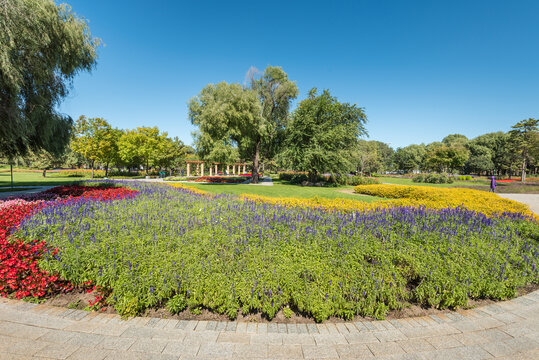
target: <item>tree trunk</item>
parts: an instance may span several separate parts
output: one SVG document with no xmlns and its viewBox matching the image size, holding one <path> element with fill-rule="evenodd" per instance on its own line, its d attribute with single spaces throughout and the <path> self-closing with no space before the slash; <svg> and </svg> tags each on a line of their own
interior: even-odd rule
<svg viewBox="0 0 539 360">
<path fill-rule="evenodd" d="M 251 181 L 252 184 L 258 184 L 259 180 L 259 173 L 258 175 L 259 169 L 259 158 L 261 141 L 260 138 L 256 141 L 255 152 L 253 159 L 253 163 Z"/>
<path fill-rule="evenodd" d="M 149 159 L 147 159 L 146 166 L 146 175 L 150 174 L 149 173 Z"/>
<path fill-rule="evenodd" d="M 91 173 L 91 177 L 93 180 L 94 176 L 94 164 L 95 160 L 92 160 L 91 163 L 91 171 L 92 169 Z"/>
<path fill-rule="evenodd" d="M 526 178 L 526 163 L 527 153 L 524 149 L 523 154 L 522 168 L 521 175 L 521 182 L 524 182 Z"/>
<path fill-rule="evenodd" d="M 107 161 L 105 169 L 105 177 L 109 176 L 108 175 L 108 172 L 109 164 Z"/>
</svg>

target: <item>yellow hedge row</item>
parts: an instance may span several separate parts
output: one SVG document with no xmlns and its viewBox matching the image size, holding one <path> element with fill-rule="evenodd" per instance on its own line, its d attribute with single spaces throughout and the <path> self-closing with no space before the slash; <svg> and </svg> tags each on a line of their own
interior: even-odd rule
<svg viewBox="0 0 539 360">
<path fill-rule="evenodd" d="M 421 186 L 381 185 L 359 185 L 354 188 L 355 193 L 382 197 L 390 199 L 390 203 L 397 206 L 414 206 L 422 205 L 428 208 L 435 209 L 461 207 L 488 215 L 500 214 L 505 212 L 516 213 L 523 213 L 535 219 L 539 219 L 526 205 L 512 200 L 502 198 L 496 194 L 478 190 L 458 188 L 440 188 Z"/>
<path fill-rule="evenodd" d="M 310 208 L 321 208 L 332 211 L 351 211 L 366 212 L 381 208 L 410 207 L 424 206 L 430 209 L 437 209 L 461 207 L 488 215 L 500 214 L 505 212 L 516 213 L 523 213 L 539 221 L 539 216 L 535 215 L 526 205 L 512 200 L 502 198 L 495 194 L 477 190 L 457 188 L 441 188 L 418 186 L 386 185 L 359 185 L 354 188 L 355 193 L 381 197 L 389 199 L 371 203 L 364 202 L 356 200 L 339 198 L 335 199 L 320 198 L 316 197 L 310 199 L 287 197 L 272 197 L 249 194 L 243 194 L 239 197 L 244 200 L 262 202 L 282 206 L 286 206 Z M 212 195 L 210 193 L 191 186 L 180 183 L 174 183 L 169 185 L 183 188 L 193 193 L 204 195 Z"/>
</svg>

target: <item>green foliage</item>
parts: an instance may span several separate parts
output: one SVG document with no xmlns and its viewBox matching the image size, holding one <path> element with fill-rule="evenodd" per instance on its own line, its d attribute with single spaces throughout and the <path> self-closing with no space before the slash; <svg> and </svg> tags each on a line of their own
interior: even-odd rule
<svg viewBox="0 0 539 360">
<path fill-rule="evenodd" d="M 417 145 L 413 144 L 403 148 L 399 148 L 395 151 L 394 158 L 394 162 L 397 168 L 397 169 L 409 172 L 420 169 L 426 150 L 424 145 Z"/>
<path fill-rule="evenodd" d="M 443 184 L 449 184 L 454 182 L 454 177 L 450 175 L 446 174 L 439 174 L 431 173 L 429 174 L 419 174 L 413 177 L 411 181 L 418 183 L 422 183 Z"/>
<path fill-rule="evenodd" d="M 184 294 L 176 294 L 169 300 L 168 301 L 166 305 L 166 309 L 172 314 L 177 314 L 181 312 L 187 308 L 187 302 Z"/>
<path fill-rule="evenodd" d="M 118 141 L 119 133 L 111 127 L 109 123 L 104 119 L 100 118 L 90 118 L 88 119 L 84 116 L 80 116 L 76 122 L 74 128 L 74 137 L 70 144 L 73 151 L 81 155 L 89 161 L 93 171 L 95 162 L 103 162 L 107 163 L 113 160 L 118 152 Z"/>
<path fill-rule="evenodd" d="M 281 151 L 284 144 L 286 134 L 285 129 L 288 122 L 288 117 L 291 101 L 297 97 L 298 91 L 296 83 L 288 79 L 288 76 L 281 67 L 268 66 L 260 78 L 256 76 L 257 71 L 253 68 L 254 72 L 250 72 L 250 87 L 255 91 L 260 102 L 262 123 L 261 124 L 261 136 L 255 139 L 255 153 L 253 157 L 253 178 L 255 184 L 257 182 L 259 161 L 261 156 L 268 160 L 272 160 Z"/>
<path fill-rule="evenodd" d="M 424 162 L 427 169 L 442 172 L 448 171 L 452 173 L 454 170 L 462 168 L 465 164 L 469 157 L 469 152 L 467 148 L 462 145 L 431 144 L 427 149 Z"/>
<path fill-rule="evenodd" d="M 382 156 L 379 152 L 378 142 L 374 141 L 367 141 L 362 139 L 358 141 L 357 148 L 353 151 L 352 156 L 353 156 L 352 160 L 358 172 L 362 174 L 370 174 L 374 172 L 379 172 L 384 169 Z"/>
<path fill-rule="evenodd" d="M 261 77 L 257 78 L 255 73 L 250 73 L 250 88 L 245 88 L 238 84 L 230 84 L 223 82 L 216 85 L 210 84 L 203 88 L 200 94 L 189 101 L 189 117 L 193 125 L 198 126 L 198 130 L 195 134 L 195 142 L 198 154 L 205 160 L 221 162 L 233 162 L 239 159 L 252 159 L 253 163 L 252 178 L 253 183 L 258 182 L 259 163 L 261 154 L 267 158 L 272 158 L 282 145 L 285 124 L 287 120 L 290 103 L 297 95 L 297 87 L 295 83 L 289 80 L 287 74 L 279 67 L 268 66 Z"/>
<path fill-rule="evenodd" d="M 485 146 L 481 145 L 474 141 L 471 141 L 467 147 L 470 153 L 470 156 L 465 165 L 466 172 L 476 173 L 480 174 L 480 173 L 494 170 L 494 164 L 492 160 L 493 156 L 491 149 Z"/>
<path fill-rule="evenodd" d="M 324 90 L 322 94 L 318 95 L 316 89 L 312 89 L 309 93 L 309 97 L 299 103 L 298 107 L 294 112 L 292 118 L 286 129 L 286 142 L 281 156 L 284 162 L 295 170 L 308 172 L 311 179 L 315 179 L 317 175 L 325 172 L 336 173 L 348 173 L 352 166 L 350 159 L 359 136 L 367 134 L 364 127 L 367 118 L 363 110 L 355 105 L 339 102 L 335 97 L 331 96 L 328 90 Z"/>
<path fill-rule="evenodd" d="M 124 131 L 119 138 L 118 145 L 119 156 L 124 163 L 131 165 L 144 165 L 146 170 L 146 174 L 149 175 L 150 165 L 163 167 L 176 166 L 183 162 L 185 156 L 183 143 L 178 138 L 172 139 L 168 138 L 166 132 L 162 132 L 156 127 L 138 127 L 135 129 Z"/>
<path fill-rule="evenodd" d="M 519 152 L 522 165 L 521 168 L 521 181 L 525 181 L 526 173 L 527 163 L 536 159 L 530 159 L 530 154 L 537 152 L 536 148 L 539 144 L 539 119 L 530 118 L 526 120 L 523 120 L 512 126 L 512 130 L 509 132 L 510 136 L 510 141 L 512 144 L 514 149 Z"/>
<path fill-rule="evenodd" d="M 197 151 L 202 158 L 215 161 L 228 160 L 233 160 L 238 153 L 240 157 L 249 156 L 254 149 L 253 140 L 261 135 L 260 125 L 262 121 L 260 113 L 261 109 L 255 92 L 244 88 L 238 84 L 229 84 L 224 81 L 216 85 L 210 84 L 204 87 L 198 96 L 189 101 L 189 117 L 193 125 L 198 126 L 198 132 L 194 134 Z M 237 151 L 233 149 L 237 143 Z"/>
<path fill-rule="evenodd" d="M 283 315 L 287 318 L 291 318 L 294 313 L 290 308 L 290 307 L 287 306 L 283 308 Z"/>
<path fill-rule="evenodd" d="M 347 185 L 357 186 L 358 185 L 365 185 L 380 184 L 380 182 L 377 178 L 373 177 L 356 176 L 352 176 L 351 178 L 350 176 L 347 182 Z"/>
<path fill-rule="evenodd" d="M 74 76 L 80 71 L 89 70 L 95 65 L 97 56 L 96 49 L 101 41 L 91 36 L 86 21 L 74 14 L 67 5 L 56 5 L 52 0 L 1 0 L 0 9 L 0 153 L 10 158 L 20 155 L 24 155 L 30 150 L 36 152 L 43 150 L 59 156 L 69 142 L 72 123 L 71 119 L 58 113 L 56 107 L 67 94 Z"/>
<path fill-rule="evenodd" d="M 473 177 L 470 175 L 460 175 L 456 178 L 460 181 L 468 181 L 473 180 Z"/>
</svg>

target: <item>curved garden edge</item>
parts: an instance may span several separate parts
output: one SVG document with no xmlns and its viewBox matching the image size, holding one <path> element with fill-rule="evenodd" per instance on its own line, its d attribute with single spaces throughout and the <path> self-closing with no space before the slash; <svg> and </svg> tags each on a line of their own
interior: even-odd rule
<svg viewBox="0 0 539 360">
<path fill-rule="evenodd" d="M 516 322 L 527 319 L 539 319 L 539 289 L 526 294 L 512 299 L 478 307 L 473 309 L 448 311 L 439 314 L 396 319 L 330 322 L 318 323 L 260 323 L 244 321 L 183 320 L 156 317 L 145 317 L 139 316 L 126 319 L 116 314 L 110 314 L 72 309 L 42 304 L 29 303 L 24 301 L 6 298 L 0 298 L 0 320 L 6 320 L 11 321 L 10 311 L 26 311 L 52 318 L 64 318 L 80 322 L 107 323 L 119 325 L 131 325 L 165 329 L 175 329 L 199 331 L 228 331 L 264 333 L 268 332 L 289 333 L 331 333 L 335 332 L 346 333 L 365 331 L 381 331 L 399 329 L 419 328 L 449 323 L 459 323 L 466 324 L 466 328 L 482 327 L 473 323 L 482 324 L 490 320 L 495 321 L 500 325 Z M 49 327 L 45 321 L 45 327 Z"/>
<path fill-rule="evenodd" d="M 384 319 L 379 320 L 357 316 L 352 320 L 346 320 L 333 316 L 318 324 L 311 316 L 304 316 L 295 312 L 290 317 L 286 317 L 281 309 L 273 319 L 269 320 L 260 313 L 255 313 L 243 315 L 240 310 L 236 319 L 232 320 L 225 315 L 203 309 L 201 314 L 193 314 L 187 309 L 178 314 L 172 314 L 163 307 L 146 309 L 144 313 L 135 317 L 127 318 L 118 314 L 111 305 L 97 310 L 91 310 L 82 306 L 94 299 L 95 295 L 87 292 L 83 289 L 76 290 L 50 298 L 36 305 L 40 307 L 54 309 L 51 313 L 60 313 L 74 310 L 79 313 L 90 314 L 99 314 L 107 317 L 112 316 L 125 320 L 139 318 L 143 322 L 158 319 L 165 321 L 180 322 L 188 321 L 205 323 L 209 322 L 232 323 L 250 323 L 271 325 L 288 324 L 307 325 L 326 324 L 339 324 L 363 322 L 373 323 L 380 322 L 393 322 L 398 320 L 409 321 L 416 319 L 461 318 L 462 314 L 472 314 L 485 308 L 493 307 L 495 308 L 506 303 L 530 296 L 539 298 L 539 284 L 532 284 L 518 290 L 519 295 L 512 299 L 498 301 L 489 299 L 469 300 L 469 304 L 466 308 L 448 309 L 438 309 L 431 307 L 425 307 L 412 303 L 407 307 L 401 310 L 391 310 Z M 0 298 L 0 302 L 4 300 L 9 300 L 9 298 Z M 25 303 L 26 301 L 11 299 Z M 78 307 L 71 306 L 78 303 Z"/>
</svg>

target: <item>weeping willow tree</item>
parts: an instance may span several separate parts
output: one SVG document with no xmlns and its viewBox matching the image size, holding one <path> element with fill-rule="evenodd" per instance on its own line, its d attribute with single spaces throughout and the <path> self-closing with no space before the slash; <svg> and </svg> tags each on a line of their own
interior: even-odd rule
<svg viewBox="0 0 539 360">
<path fill-rule="evenodd" d="M 72 119 L 57 112 L 56 108 L 60 102 L 68 93 L 75 75 L 81 71 L 90 71 L 96 63 L 97 55 L 96 50 L 101 40 L 91 36 L 85 19 L 79 17 L 66 5 L 57 5 L 51 0 L 0 0 L 0 154 L 10 159 L 32 152 L 46 151 L 54 155 L 61 155 L 69 141 L 72 125 Z"/>
</svg>

